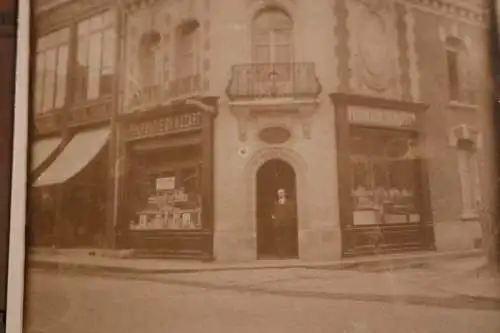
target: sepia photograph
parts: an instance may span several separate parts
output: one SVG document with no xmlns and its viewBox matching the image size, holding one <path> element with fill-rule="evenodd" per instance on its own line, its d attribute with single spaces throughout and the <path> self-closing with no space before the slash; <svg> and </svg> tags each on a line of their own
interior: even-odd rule
<svg viewBox="0 0 500 333">
<path fill-rule="evenodd" d="M 27 92 L 28 144 L 25 240 L 24 333 L 240 332 L 425 333 L 500 333 L 500 259 L 497 148 L 496 107 L 500 80 L 499 38 L 491 36 L 499 21 L 495 1 L 479 0 L 30 0 L 29 67 L 19 71 L 30 77 Z"/>
</svg>

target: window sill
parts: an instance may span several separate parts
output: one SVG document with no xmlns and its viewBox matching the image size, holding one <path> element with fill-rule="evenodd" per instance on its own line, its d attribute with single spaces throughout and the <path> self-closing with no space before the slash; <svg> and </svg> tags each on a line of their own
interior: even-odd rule
<svg viewBox="0 0 500 333">
<path fill-rule="evenodd" d="M 109 102 L 113 99 L 113 95 L 109 94 L 108 94 L 95 98 L 76 101 L 73 102 L 71 106 L 72 109 L 79 109 L 83 107 L 93 106 L 94 105 Z"/>
<path fill-rule="evenodd" d="M 450 101 L 448 104 L 451 109 L 459 110 L 463 110 L 476 111 L 478 107 L 476 104 L 473 104 L 455 101 Z"/>
<path fill-rule="evenodd" d="M 65 108 L 55 108 L 46 111 L 40 112 L 41 111 L 35 112 L 34 113 L 34 117 L 37 118 L 47 118 L 59 115 L 64 109 Z"/>
<path fill-rule="evenodd" d="M 473 212 L 468 212 L 470 213 L 463 213 L 460 218 L 462 222 L 463 221 L 465 222 L 472 221 L 477 221 L 479 219 L 479 215 L 477 213 Z"/>
</svg>

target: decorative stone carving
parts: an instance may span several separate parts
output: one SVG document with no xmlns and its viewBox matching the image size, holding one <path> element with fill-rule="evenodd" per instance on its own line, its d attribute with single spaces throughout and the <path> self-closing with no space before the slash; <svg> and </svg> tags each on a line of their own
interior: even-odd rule
<svg viewBox="0 0 500 333">
<path fill-rule="evenodd" d="M 259 132 L 259 138 L 263 141 L 269 144 L 280 144 L 284 143 L 289 140 L 291 136 L 291 132 L 286 128 L 281 126 L 270 126 L 272 127 L 267 127 L 263 129 Z"/>
<path fill-rule="evenodd" d="M 288 7 L 288 5 L 294 5 L 296 4 L 296 0 L 247 0 L 247 5 L 251 7 L 260 6 L 258 7 L 275 6 L 283 6 Z"/>
<path fill-rule="evenodd" d="M 479 131 L 470 126 L 466 124 L 462 124 L 452 128 L 449 133 L 448 137 L 449 141 L 449 145 L 452 147 L 457 147 L 459 140 L 467 140 L 473 142 L 476 148 L 481 148 L 482 144 L 481 135 Z"/>
<path fill-rule="evenodd" d="M 366 19 L 364 21 L 364 33 L 360 35 L 359 45 L 361 61 L 363 66 L 362 73 L 363 82 L 370 88 L 377 91 L 383 91 L 387 89 L 389 85 L 392 73 L 393 72 L 391 68 L 394 64 L 391 63 L 391 58 L 388 51 L 386 38 L 387 28 L 383 18 L 377 15 L 364 15 Z"/>
<path fill-rule="evenodd" d="M 364 5 L 367 10 L 373 13 L 379 13 L 385 10 L 388 10 L 391 3 L 391 0 L 357 0 L 363 5 Z"/>
<path fill-rule="evenodd" d="M 313 105 L 309 106 L 304 106 L 299 109 L 299 117 L 302 127 L 303 134 L 304 138 L 309 139 L 311 138 L 312 124 L 312 118 L 314 113 L 317 106 Z"/>
<path fill-rule="evenodd" d="M 247 129 L 250 116 L 250 109 L 248 108 L 232 108 L 231 110 L 235 116 L 237 121 L 238 127 L 238 137 L 240 141 L 245 142 L 247 139 Z"/>
<path fill-rule="evenodd" d="M 248 138 L 247 134 L 249 125 L 252 121 L 257 123 L 261 120 L 265 118 L 269 119 L 274 117 L 282 122 L 287 122 L 291 120 L 298 120 L 302 128 L 302 136 L 306 139 L 311 139 L 312 118 L 317 108 L 317 102 L 313 102 L 311 103 L 305 103 L 297 105 L 285 105 L 282 107 L 256 106 L 248 105 L 233 105 L 230 107 L 231 111 L 237 120 L 238 126 L 238 137 L 240 141 L 245 142 Z"/>
<path fill-rule="evenodd" d="M 397 88 L 399 65 L 397 55 L 397 35 L 395 14 L 392 2 L 391 0 L 357 0 L 356 2 L 352 2 L 349 7 L 349 28 L 351 32 L 350 42 L 351 56 L 350 66 L 353 72 L 351 79 L 353 88 L 359 92 L 371 92 L 395 95 L 398 93 Z"/>
</svg>

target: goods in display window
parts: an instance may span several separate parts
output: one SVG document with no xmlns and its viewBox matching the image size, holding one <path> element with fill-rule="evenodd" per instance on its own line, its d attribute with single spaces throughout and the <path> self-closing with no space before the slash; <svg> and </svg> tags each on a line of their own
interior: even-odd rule
<svg viewBox="0 0 500 333">
<path fill-rule="evenodd" d="M 157 175 L 151 176 L 150 181 L 145 185 L 149 186 L 150 190 L 143 206 L 136 212 L 137 218 L 131 221 L 130 230 L 198 230 L 202 228 L 201 219 L 201 197 L 199 193 L 198 186 L 199 175 L 197 168 L 187 168 L 168 175 Z"/>
<path fill-rule="evenodd" d="M 418 171 L 418 160 L 410 154 L 414 141 L 410 133 L 394 131 L 385 131 L 362 128 L 356 128 L 352 133 L 351 140 L 353 149 L 350 154 L 350 159 L 352 174 L 352 187 L 351 194 L 354 225 L 366 225 L 412 223 L 418 223 L 420 219 L 417 200 L 419 188 Z"/>
</svg>

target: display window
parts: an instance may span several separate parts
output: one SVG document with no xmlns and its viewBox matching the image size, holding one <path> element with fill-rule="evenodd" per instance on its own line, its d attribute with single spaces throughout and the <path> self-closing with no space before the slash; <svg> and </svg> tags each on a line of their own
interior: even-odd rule
<svg viewBox="0 0 500 333">
<path fill-rule="evenodd" d="M 412 150 L 416 143 L 416 136 L 411 132 L 353 127 L 351 131 L 350 147 L 350 164 L 352 172 L 351 191 L 353 218 L 353 225 L 370 225 L 408 223 L 418 223 L 420 219 L 419 206 L 420 181 L 418 175 L 418 159 L 412 154 Z"/>
<path fill-rule="evenodd" d="M 147 160 L 136 167 L 134 174 L 133 194 L 136 203 L 135 214 L 129 225 L 130 230 L 197 230 L 202 229 L 201 215 L 202 211 L 201 188 L 201 169 L 198 161 L 176 161 L 171 158 L 152 165 Z"/>
</svg>

